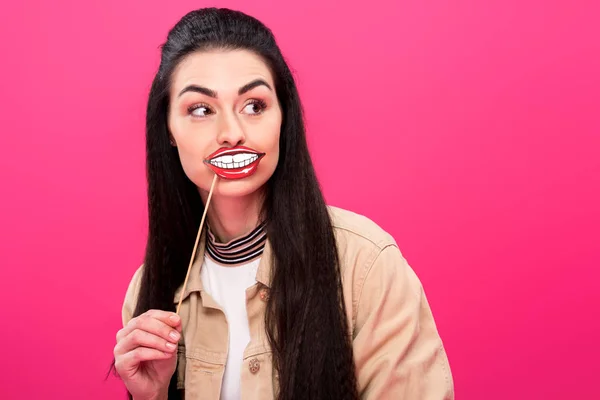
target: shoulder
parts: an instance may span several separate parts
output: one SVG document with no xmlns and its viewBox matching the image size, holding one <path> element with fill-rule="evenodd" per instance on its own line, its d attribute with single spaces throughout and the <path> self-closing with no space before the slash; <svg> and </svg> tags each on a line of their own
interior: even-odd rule
<svg viewBox="0 0 600 400">
<path fill-rule="evenodd" d="M 348 312 L 352 322 L 356 320 L 359 303 L 364 302 L 364 298 L 372 295 L 373 287 L 380 287 L 375 292 L 383 288 L 383 285 L 390 284 L 400 287 L 407 282 L 398 282 L 407 279 L 412 273 L 393 236 L 367 217 L 338 207 L 328 206 L 338 249 L 344 294 Z"/>
<path fill-rule="evenodd" d="M 372 220 L 365 216 L 348 210 L 333 206 L 327 206 L 334 231 L 338 239 L 344 239 L 353 245 L 362 246 L 369 248 L 377 248 L 382 249 L 390 245 L 397 245 L 393 237 Z"/>
</svg>

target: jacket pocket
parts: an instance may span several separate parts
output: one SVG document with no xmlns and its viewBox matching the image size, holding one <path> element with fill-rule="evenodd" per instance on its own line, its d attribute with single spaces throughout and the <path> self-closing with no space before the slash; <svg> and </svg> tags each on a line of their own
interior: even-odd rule
<svg viewBox="0 0 600 400">
<path fill-rule="evenodd" d="M 187 349 L 185 355 L 185 378 L 184 385 L 186 398 L 196 400 L 218 400 L 224 371 L 224 363 L 212 356 L 201 350 L 197 349 Z"/>
</svg>

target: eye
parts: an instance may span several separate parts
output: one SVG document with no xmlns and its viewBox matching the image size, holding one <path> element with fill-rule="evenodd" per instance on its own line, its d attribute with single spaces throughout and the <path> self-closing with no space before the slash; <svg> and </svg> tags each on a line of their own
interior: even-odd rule
<svg viewBox="0 0 600 400">
<path fill-rule="evenodd" d="M 188 107 L 188 113 L 196 117 L 202 118 L 212 114 L 214 113 L 212 109 L 207 105 L 203 104 L 198 104 Z"/>
<path fill-rule="evenodd" d="M 256 100 L 253 100 L 244 107 L 243 112 L 250 115 L 258 115 L 263 113 L 266 108 L 266 104 L 263 100 L 259 100 L 255 99 Z"/>
</svg>

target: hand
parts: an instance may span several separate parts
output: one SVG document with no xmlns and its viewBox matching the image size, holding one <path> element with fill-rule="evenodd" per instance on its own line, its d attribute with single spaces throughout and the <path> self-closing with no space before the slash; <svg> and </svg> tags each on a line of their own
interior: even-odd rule
<svg viewBox="0 0 600 400">
<path fill-rule="evenodd" d="M 176 368 L 177 360 L 177 345 L 182 330 L 180 317 L 174 313 L 158 310 L 150 310 L 130 320 L 126 326 L 118 332 L 116 337 L 117 343 L 114 349 L 115 363 L 115 368 L 128 390 L 135 400 L 154 400 L 167 397 L 169 382 Z"/>
</svg>

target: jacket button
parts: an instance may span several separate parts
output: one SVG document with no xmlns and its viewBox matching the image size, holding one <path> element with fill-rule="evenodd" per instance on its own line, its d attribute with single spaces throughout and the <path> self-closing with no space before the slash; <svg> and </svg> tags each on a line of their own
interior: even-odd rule
<svg viewBox="0 0 600 400">
<path fill-rule="evenodd" d="M 258 359 L 257 358 L 253 358 L 249 363 L 249 369 L 252 374 L 256 374 L 259 371 L 260 367 L 260 363 Z"/>
<path fill-rule="evenodd" d="M 268 302 L 269 296 L 268 289 L 264 288 L 260 290 L 259 295 L 262 300 L 266 302 L 267 300 Z"/>
</svg>

